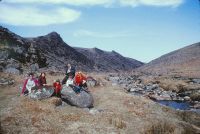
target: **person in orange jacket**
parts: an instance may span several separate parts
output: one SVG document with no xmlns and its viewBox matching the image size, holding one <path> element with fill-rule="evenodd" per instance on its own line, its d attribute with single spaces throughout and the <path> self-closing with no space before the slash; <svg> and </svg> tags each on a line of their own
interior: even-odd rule
<svg viewBox="0 0 200 134">
<path fill-rule="evenodd" d="M 87 82 L 86 84 L 87 79 L 85 75 L 81 72 L 77 72 L 75 76 L 75 85 L 80 87 L 87 88 Z"/>
</svg>

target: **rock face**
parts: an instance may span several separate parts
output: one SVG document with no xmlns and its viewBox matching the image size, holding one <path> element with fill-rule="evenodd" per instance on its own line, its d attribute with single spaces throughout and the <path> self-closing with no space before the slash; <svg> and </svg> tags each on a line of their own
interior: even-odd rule
<svg viewBox="0 0 200 134">
<path fill-rule="evenodd" d="M 129 58 L 125 57 L 124 57 L 118 53 L 114 51 L 110 52 L 104 51 L 100 49 L 96 48 L 88 49 L 90 48 L 76 48 L 78 47 L 74 48 L 79 52 L 83 54 L 89 59 L 95 62 L 95 67 L 97 70 L 105 72 L 105 71 L 110 72 L 114 70 L 115 71 L 119 71 L 121 70 L 126 71 L 134 69 L 132 68 L 137 68 L 145 64 L 141 62 L 134 59 Z"/>
<path fill-rule="evenodd" d="M 160 74 L 170 74 L 175 73 L 180 75 L 196 77 L 200 77 L 200 72 L 198 68 L 199 68 L 200 64 L 200 43 L 196 43 L 196 44 L 191 45 L 178 50 L 172 52 L 162 56 L 141 67 L 139 70 L 147 72 L 155 73 Z"/>
<path fill-rule="evenodd" d="M 72 88 L 65 86 L 64 86 L 61 92 L 61 98 L 68 103 L 74 106 L 76 106 L 82 108 L 88 108 L 93 106 L 93 98 L 91 94 L 84 91 L 82 91 L 78 94 L 76 94 Z"/>
<path fill-rule="evenodd" d="M 84 51 L 80 51 L 71 47 L 63 41 L 59 34 L 55 32 L 52 32 L 46 35 L 33 38 L 24 38 L 17 35 L 13 33 L 7 29 L 0 26 L 0 71 L 11 73 L 20 74 L 23 70 L 34 71 L 38 71 L 39 68 L 44 68 L 48 69 L 55 68 L 56 70 L 63 71 L 67 63 L 71 63 L 71 64 L 76 66 L 77 70 L 90 71 L 105 71 L 103 72 L 109 71 L 130 70 L 140 66 L 144 63 L 128 58 L 124 57 L 115 52 L 105 52 L 101 50 L 104 53 L 99 53 L 99 49 L 94 49 L 95 54 L 88 56 Z M 93 56 L 97 54 L 97 56 Z M 97 62 L 102 61 L 99 63 Z"/>
</svg>

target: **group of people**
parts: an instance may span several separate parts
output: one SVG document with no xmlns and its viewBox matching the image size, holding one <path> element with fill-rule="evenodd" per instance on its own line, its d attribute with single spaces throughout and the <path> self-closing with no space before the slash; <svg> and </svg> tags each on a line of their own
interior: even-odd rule
<svg viewBox="0 0 200 134">
<path fill-rule="evenodd" d="M 87 88 L 87 82 L 86 84 L 87 79 L 85 75 L 81 72 L 76 72 L 76 71 L 75 67 L 71 66 L 71 64 L 67 64 L 66 69 L 66 71 L 64 79 L 63 79 L 61 83 L 59 79 L 54 81 L 55 82 L 51 85 L 49 85 L 47 84 L 46 75 L 44 72 L 41 73 L 38 79 L 34 77 L 34 73 L 30 73 L 28 74 L 28 78 L 26 79 L 22 88 L 22 90 L 21 94 L 23 95 L 27 95 L 37 90 L 41 90 L 46 88 L 47 87 L 53 86 L 55 95 L 59 97 L 60 97 L 60 93 L 62 89 L 62 88 L 65 84 L 67 87 L 71 87 L 78 95 L 82 89 L 83 90 L 88 91 Z"/>
</svg>

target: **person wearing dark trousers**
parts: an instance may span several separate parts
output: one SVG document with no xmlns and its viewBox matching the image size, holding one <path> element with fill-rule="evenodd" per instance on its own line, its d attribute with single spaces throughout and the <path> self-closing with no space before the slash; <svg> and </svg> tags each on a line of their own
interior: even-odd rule
<svg viewBox="0 0 200 134">
<path fill-rule="evenodd" d="M 76 73 L 75 67 L 71 66 L 71 64 L 67 64 L 66 69 L 66 71 L 64 79 L 62 81 L 62 85 L 66 84 L 67 79 L 68 81 L 69 75 L 72 76 L 72 80 L 75 76 L 75 71 Z"/>
</svg>

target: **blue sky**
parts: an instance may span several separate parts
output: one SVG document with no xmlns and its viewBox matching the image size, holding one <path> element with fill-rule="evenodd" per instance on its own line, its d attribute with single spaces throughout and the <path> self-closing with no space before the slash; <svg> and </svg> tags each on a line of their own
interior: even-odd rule
<svg viewBox="0 0 200 134">
<path fill-rule="evenodd" d="M 199 34 L 200 36 L 200 4 L 198 0 L 83 0 L 7 0 L 3 0 L 0 3 L 0 25 L 8 28 L 12 31 L 24 37 L 34 37 L 47 34 L 50 32 L 54 31 L 58 32 L 66 43 L 72 46 L 91 48 L 96 47 L 109 51 L 114 50 L 125 56 L 133 58 L 144 62 L 148 62 L 164 54 L 183 47 L 200 41 Z"/>
</svg>

